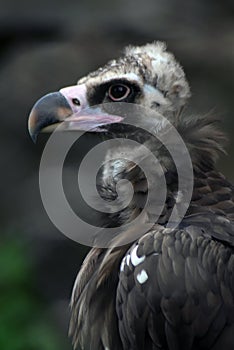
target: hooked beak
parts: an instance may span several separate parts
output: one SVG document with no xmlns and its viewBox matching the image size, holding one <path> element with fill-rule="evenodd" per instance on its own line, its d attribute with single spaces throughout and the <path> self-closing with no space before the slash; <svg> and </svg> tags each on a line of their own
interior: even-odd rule
<svg viewBox="0 0 234 350">
<path fill-rule="evenodd" d="M 62 126 L 61 130 L 77 130 L 94 132 L 101 132 L 105 131 L 104 125 L 107 125 L 115 123 L 120 123 L 123 119 L 123 117 L 106 113 L 102 110 L 100 106 L 89 107 L 86 98 L 86 88 L 84 84 L 82 85 L 73 86 L 62 89 L 58 92 L 51 93 L 46 95 L 37 101 L 33 107 L 29 116 L 28 127 L 30 135 L 33 141 L 36 142 L 38 134 L 41 132 L 53 132 L 59 124 Z"/>
</svg>

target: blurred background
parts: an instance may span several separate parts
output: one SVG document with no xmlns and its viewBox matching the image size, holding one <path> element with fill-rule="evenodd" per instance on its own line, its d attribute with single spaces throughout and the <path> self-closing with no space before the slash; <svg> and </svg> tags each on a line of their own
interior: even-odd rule
<svg viewBox="0 0 234 350">
<path fill-rule="evenodd" d="M 234 180 L 234 166 L 233 162 L 234 150 L 234 120 L 233 116 L 234 100 L 234 0 L 170 0 L 91 1 L 59 0 L 0 0 L 0 92 L 1 106 L 0 151 L 1 155 L 0 266 L 0 349 L 7 350 L 67 350 L 72 348 L 67 336 L 69 313 L 69 300 L 74 280 L 80 265 L 88 249 L 66 238 L 53 227 L 44 210 L 40 198 L 38 182 L 38 168 L 43 147 L 32 143 L 27 132 L 27 120 L 31 107 L 38 98 L 47 93 L 75 83 L 78 78 L 95 69 L 111 58 L 117 57 L 126 44 L 142 44 L 156 40 L 166 41 L 169 48 L 183 65 L 191 85 L 193 95 L 187 112 L 207 114 L 212 111 L 223 119 L 223 127 L 229 136 L 228 155 L 219 161 L 219 167 L 230 180 Z"/>
</svg>

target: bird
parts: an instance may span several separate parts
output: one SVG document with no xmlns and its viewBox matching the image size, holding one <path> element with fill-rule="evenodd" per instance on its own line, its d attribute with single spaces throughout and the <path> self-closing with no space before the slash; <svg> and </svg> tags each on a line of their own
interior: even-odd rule
<svg viewBox="0 0 234 350">
<path fill-rule="evenodd" d="M 77 84 L 46 95 L 34 105 L 29 118 L 29 131 L 34 142 L 40 132 L 61 125 L 67 130 L 78 129 L 92 133 L 109 135 L 113 137 L 133 138 L 139 144 L 131 148 L 120 143 L 118 147 L 109 149 L 105 156 L 106 161 L 99 179 L 99 192 L 108 204 L 117 197 L 116 185 L 121 178 L 131 181 L 134 191 L 133 201 L 119 212 L 103 214 L 103 224 L 106 228 L 119 227 L 119 232 L 109 247 L 94 246 L 87 255 L 77 276 L 72 293 L 70 331 L 74 347 L 86 350 L 206 350 L 234 349 L 234 198 L 233 185 L 217 170 L 216 161 L 224 152 L 226 137 L 219 127 L 219 119 L 211 115 L 188 116 L 185 109 L 191 95 L 190 87 L 183 69 L 173 54 L 168 51 L 165 43 L 157 41 L 143 46 L 128 46 L 120 58 L 112 60 L 102 67 L 80 79 Z M 156 118 L 148 118 L 147 113 L 139 116 L 145 124 L 164 131 L 164 124 L 157 119 L 158 115 L 163 116 L 178 131 L 189 152 L 194 176 L 191 200 L 185 213 L 177 227 L 167 226 L 173 208 L 183 204 L 185 194 L 178 191 L 178 173 L 172 158 L 164 145 L 147 132 L 121 123 L 124 118 L 102 107 L 106 103 L 116 104 L 119 102 L 139 106 L 155 112 Z M 122 225 L 137 217 L 142 212 L 149 190 L 145 175 L 139 164 L 143 144 L 155 154 L 161 165 L 167 186 L 166 197 L 162 212 L 149 230 L 135 237 L 130 230 L 124 229 Z M 121 159 L 121 152 L 131 154 L 131 160 Z M 184 156 L 180 155 L 180 167 L 184 166 Z M 87 115 L 83 112 L 90 107 L 93 113 Z M 157 176 L 157 168 L 152 170 L 153 176 Z M 156 180 L 153 185 L 158 189 Z"/>
</svg>

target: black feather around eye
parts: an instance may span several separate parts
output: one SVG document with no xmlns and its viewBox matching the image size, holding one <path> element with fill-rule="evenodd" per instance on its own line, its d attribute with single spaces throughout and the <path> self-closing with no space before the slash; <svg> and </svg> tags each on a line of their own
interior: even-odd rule
<svg viewBox="0 0 234 350">
<path fill-rule="evenodd" d="M 115 102 L 111 97 L 110 99 L 110 88 L 113 86 L 119 86 L 126 87 L 126 91 L 127 90 L 129 89 L 129 93 L 125 95 L 127 96 L 126 97 L 118 101 L 116 98 L 116 102 L 122 102 L 132 103 L 136 102 L 137 98 L 142 94 L 142 91 L 140 87 L 137 83 L 133 82 L 129 82 L 128 80 L 124 79 L 114 79 L 112 80 L 99 85 L 93 86 L 93 87 L 89 89 L 87 97 L 90 106 L 98 105 L 98 104 L 110 102 Z"/>
</svg>

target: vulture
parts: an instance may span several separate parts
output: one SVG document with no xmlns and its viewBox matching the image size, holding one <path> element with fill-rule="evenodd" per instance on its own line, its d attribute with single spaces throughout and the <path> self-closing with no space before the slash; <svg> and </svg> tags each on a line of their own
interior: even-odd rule
<svg viewBox="0 0 234 350">
<path fill-rule="evenodd" d="M 114 237 L 111 245 L 106 247 L 93 246 L 84 261 L 76 279 L 71 299 L 71 312 L 70 331 L 74 348 L 88 350 L 206 350 L 234 349 L 234 205 L 233 186 L 216 168 L 217 158 L 224 152 L 225 136 L 218 128 L 219 119 L 211 115 L 199 116 L 186 114 L 185 107 L 190 96 L 190 88 L 182 67 L 162 42 L 155 42 L 142 46 L 128 46 L 121 57 L 110 62 L 79 80 L 77 85 L 63 88 L 59 91 L 44 96 L 33 106 L 29 119 L 29 131 L 34 142 L 41 131 L 62 125 L 69 130 L 80 130 L 112 138 L 134 139 L 138 143 L 127 150 L 125 145 L 107 150 L 105 163 L 98 180 L 99 195 L 106 201 L 107 208 L 116 199 L 118 180 L 130 180 L 134 192 L 132 201 L 117 213 L 102 213 L 105 228 L 119 227 L 119 234 Z M 173 208 L 183 205 L 185 193 L 178 191 L 178 170 L 166 146 L 146 130 L 122 123 L 124 117 L 104 107 L 109 103 L 114 106 L 123 103 L 127 106 L 131 104 L 156 112 L 154 120 L 147 113 L 139 115 L 143 124 L 162 130 L 165 123 L 157 121 L 157 116 L 163 116 L 179 133 L 190 155 L 193 174 L 192 196 L 184 215 L 177 226 L 167 226 Z M 147 147 L 157 157 L 166 182 L 166 197 L 161 213 L 149 229 L 136 236 L 130 230 L 124 229 L 124 225 L 138 216 L 143 210 L 149 190 L 144 172 L 138 165 L 142 146 Z M 155 198 L 159 190 L 157 168 L 151 170 L 154 175 Z M 131 152 L 131 160 L 121 158 L 121 152 Z M 183 167 L 184 155 L 179 153 L 180 166 Z M 92 111 L 88 116 L 84 111 L 88 109 Z"/>
</svg>

